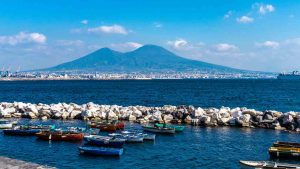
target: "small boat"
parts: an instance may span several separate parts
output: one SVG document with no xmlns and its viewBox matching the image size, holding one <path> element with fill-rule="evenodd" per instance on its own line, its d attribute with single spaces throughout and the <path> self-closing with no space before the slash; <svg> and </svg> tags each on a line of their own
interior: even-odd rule
<svg viewBox="0 0 300 169">
<path fill-rule="evenodd" d="M 133 134 L 143 136 L 143 140 L 146 141 L 154 141 L 156 136 L 155 134 L 143 133 L 136 131 L 121 131 L 122 134 Z"/>
<path fill-rule="evenodd" d="M 148 134 L 142 133 L 142 134 L 144 138 L 144 140 L 150 141 L 154 141 L 156 137 L 156 135 L 154 134 Z"/>
<path fill-rule="evenodd" d="M 300 169 L 300 165 L 296 164 L 280 163 L 269 161 L 245 161 L 241 160 L 240 163 L 241 164 L 243 168 L 247 168 L 264 169 Z"/>
<path fill-rule="evenodd" d="M 45 140 L 62 141 L 79 141 L 83 140 L 84 134 L 82 133 L 66 131 L 44 131 L 34 134 L 40 139 Z"/>
<path fill-rule="evenodd" d="M 18 126 L 19 127 L 16 127 L 12 129 L 7 129 L 3 130 L 3 133 L 6 135 L 11 135 L 26 136 L 32 136 L 36 134 L 37 133 L 41 132 L 41 129 L 36 129 L 26 128 Z"/>
<path fill-rule="evenodd" d="M 270 147 L 269 150 L 269 154 L 271 158 L 300 158 L 300 148 L 288 147 Z"/>
<path fill-rule="evenodd" d="M 80 146 L 82 147 L 78 147 L 80 154 L 85 154 L 96 155 L 113 156 L 119 156 L 123 154 L 123 148 L 116 148 L 100 147 L 94 147 L 84 146 Z"/>
<path fill-rule="evenodd" d="M 290 142 L 277 142 L 273 143 L 273 146 L 276 147 L 289 147 L 300 148 L 300 143 Z"/>
<path fill-rule="evenodd" d="M 177 125 L 172 125 L 166 124 L 166 127 L 170 128 L 174 128 L 176 132 L 182 132 L 185 128 L 185 126 Z M 165 124 L 156 123 L 155 126 L 159 127 L 163 127 L 164 125 Z"/>
<path fill-rule="evenodd" d="M 175 129 L 173 128 L 169 128 L 165 127 L 167 128 L 160 127 L 146 126 L 142 126 L 143 130 L 149 132 L 157 133 L 166 134 L 175 134 Z"/>
<path fill-rule="evenodd" d="M 109 147 L 122 148 L 126 140 L 124 139 L 112 137 L 104 136 L 95 135 L 92 135 L 88 136 L 84 136 L 84 138 L 87 142 L 87 144 L 97 146 L 102 146 Z"/>
<path fill-rule="evenodd" d="M 13 123 L 7 120 L 0 120 L 0 129 L 9 129 L 13 127 Z"/>
<path fill-rule="evenodd" d="M 144 136 L 143 135 L 133 134 L 135 133 L 130 134 L 114 133 L 110 133 L 109 136 L 119 138 L 126 140 L 126 142 L 131 143 L 142 143 L 144 139 Z"/>
<path fill-rule="evenodd" d="M 88 124 L 91 128 L 97 128 L 101 130 L 99 131 L 107 131 L 112 132 L 118 130 L 123 130 L 125 128 L 125 124 L 122 122 L 113 121 L 111 122 L 92 122 Z"/>
</svg>

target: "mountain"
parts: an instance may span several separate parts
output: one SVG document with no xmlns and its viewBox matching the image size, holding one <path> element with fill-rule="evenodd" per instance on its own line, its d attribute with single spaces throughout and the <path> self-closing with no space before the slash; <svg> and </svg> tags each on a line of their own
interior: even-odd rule
<svg viewBox="0 0 300 169">
<path fill-rule="evenodd" d="M 207 71 L 230 72 L 240 72 L 240 70 L 227 67 L 194 60 L 187 59 L 176 55 L 173 53 L 159 46 L 153 45 L 146 45 L 133 51 L 125 53 L 118 52 L 107 48 L 103 48 L 96 51 L 78 59 L 68 62 L 49 68 L 42 70 L 47 71 L 91 71 L 114 72 L 151 72 L 174 71 L 179 71 L 183 72 L 194 71 Z"/>
</svg>

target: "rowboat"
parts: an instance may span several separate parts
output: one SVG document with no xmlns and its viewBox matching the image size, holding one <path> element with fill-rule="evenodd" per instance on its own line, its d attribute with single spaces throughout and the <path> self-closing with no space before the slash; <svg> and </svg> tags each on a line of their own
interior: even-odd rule
<svg viewBox="0 0 300 169">
<path fill-rule="evenodd" d="M 144 133 L 136 131 L 122 131 L 120 132 L 124 135 L 128 134 L 126 135 L 130 134 L 134 135 L 143 136 L 143 141 L 154 141 L 156 136 L 155 134 Z"/>
<path fill-rule="evenodd" d="M 123 154 L 123 148 L 115 148 L 101 147 L 97 147 L 81 146 L 83 147 L 78 147 L 80 154 L 85 154 L 96 155 L 113 156 L 119 156 Z"/>
<path fill-rule="evenodd" d="M 0 120 L 0 129 L 9 129 L 13 127 L 13 123 L 7 120 Z"/>
<path fill-rule="evenodd" d="M 85 134 L 81 133 L 66 131 L 44 131 L 34 134 L 40 139 L 45 140 L 62 141 L 79 141 L 83 140 L 84 135 Z"/>
<path fill-rule="evenodd" d="M 144 138 L 144 136 L 143 135 L 131 134 L 114 133 L 110 133 L 109 136 L 110 136 L 123 139 L 127 141 L 125 142 L 132 143 L 139 143 L 143 142 Z"/>
<path fill-rule="evenodd" d="M 269 149 L 269 153 L 270 157 L 275 158 L 300 158 L 300 148 L 286 147 L 270 147 Z"/>
<path fill-rule="evenodd" d="M 175 134 L 175 129 L 173 128 L 166 128 L 160 127 L 146 126 L 142 126 L 143 130 L 149 132 L 157 133 L 166 134 Z"/>
<path fill-rule="evenodd" d="M 139 133 L 139 135 L 142 135 L 145 141 L 154 141 L 156 137 L 156 135 L 154 134 L 150 134 L 146 133 L 148 134 L 144 133 Z"/>
<path fill-rule="evenodd" d="M 290 142 L 277 142 L 273 143 L 273 146 L 276 147 L 289 147 L 300 148 L 300 143 Z"/>
<path fill-rule="evenodd" d="M 176 125 L 172 125 L 166 124 L 166 127 L 170 128 L 174 128 L 176 132 L 182 132 L 185 128 L 185 126 Z M 164 124 L 156 123 L 155 126 L 160 127 L 164 127 Z"/>
<path fill-rule="evenodd" d="M 11 135 L 26 136 L 32 136 L 36 134 L 37 133 L 41 132 L 41 130 L 39 129 L 27 129 L 18 128 L 14 129 L 7 129 L 3 130 L 3 133 L 6 135 Z"/>
<path fill-rule="evenodd" d="M 103 136 L 95 135 L 91 135 L 89 136 L 84 136 L 84 138 L 87 142 L 87 144 L 97 146 L 102 146 L 109 147 L 122 148 L 125 142 L 125 139 L 116 138 L 112 137 Z"/>
<path fill-rule="evenodd" d="M 101 130 L 99 131 L 108 131 L 112 132 L 110 131 L 123 130 L 125 126 L 126 125 L 122 122 L 118 122 L 114 121 L 112 122 L 92 122 L 88 124 L 91 128 L 97 128 Z"/>
<path fill-rule="evenodd" d="M 245 161 L 241 160 L 240 163 L 243 168 L 247 168 L 264 169 L 300 169 L 300 165 L 296 164 L 280 163 L 269 161 Z"/>
</svg>

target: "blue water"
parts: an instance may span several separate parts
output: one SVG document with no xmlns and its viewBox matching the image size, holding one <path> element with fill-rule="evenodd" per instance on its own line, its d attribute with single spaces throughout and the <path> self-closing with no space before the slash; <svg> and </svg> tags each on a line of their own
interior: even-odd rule
<svg viewBox="0 0 300 169">
<path fill-rule="evenodd" d="M 239 168 L 238 161 L 242 159 L 247 160 L 269 160 L 267 149 L 275 140 L 300 142 L 299 134 L 263 129 L 233 128 L 225 127 L 209 128 L 186 126 L 186 131 L 172 136 L 158 136 L 155 143 L 133 144 L 126 144 L 124 153 L 120 158 L 102 157 L 95 157 L 79 155 L 77 147 L 83 143 L 50 142 L 38 140 L 34 137 L 17 137 L 0 135 L 0 155 L 6 156 L 60 168 Z M 300 111 L 300 82 L 294 82 L 271 80 L 157 80 L 153 81 L 38 81 L 16 82 L 0 82 L 0 101 L 18 101 L 38 103 L 49 103 L 66 102 L 85 103 L 91 101 L 101 104 L 136 105 L 160 106 L 166 104 L 180 105 L 185 104 L 207 107 L 219 107 L 223 105 L 233 107 L 244 106 L 261 110 L 270 109 L 285 111 L 293 110 Z M 58 126 L 86 126 L 83 121 L 70 121 L 50 120 L 43 123 L 48 124 L 54 123 Z M 20 123 L 41 123 L 39 120 L 30 121 L 26 119 Z M 139 128 L 139 125 L 128 123 L 127 128 Z"/>
</svg>

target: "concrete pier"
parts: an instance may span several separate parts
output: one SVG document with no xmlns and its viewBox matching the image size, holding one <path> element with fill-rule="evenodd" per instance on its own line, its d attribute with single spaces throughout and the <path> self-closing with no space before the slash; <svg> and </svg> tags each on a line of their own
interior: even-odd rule
<svg viewBox="0 0 300 169">
<path fill-rule="evenodd" d="M 3 169 L 56 169 L 53 167 L 45 166 L 33 163 L 20 160 L 18 160 L 6 157 L 1 157 L 0 155 L 0 168 Z"/>
</svg>

